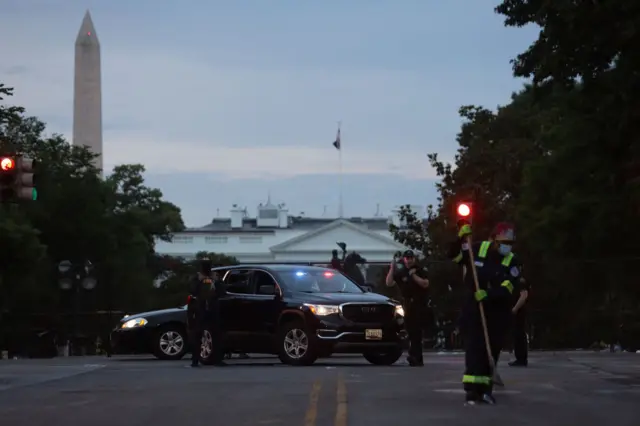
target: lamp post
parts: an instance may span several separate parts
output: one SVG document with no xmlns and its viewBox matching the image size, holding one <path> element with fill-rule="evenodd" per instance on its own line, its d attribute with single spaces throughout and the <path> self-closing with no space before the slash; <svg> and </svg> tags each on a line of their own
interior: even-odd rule
<svg viewBox="0 0 640 426">
<path fill-rule="evenodd" d="M 58 282 L 60 290 L 64 292 L 71 293 L 71 308 L 72 318 L 70 339 L 68 335 L 66 343 L 68 349 L 71 342 L 71 348 L 68 354 L 72 355 L 75 349 L 73 340 L 78 332 L 77 323 L 77 318 L 79 301 L 81 294 L 81 290 L 88 291 L 94 290 L 97 285 L 97 281 L 94 275 L 93 264 L 88 260 L 78 263 L 74 263 L 68 260 L 63 260 L 58 265 L 59 278 Z"/>
</svg>

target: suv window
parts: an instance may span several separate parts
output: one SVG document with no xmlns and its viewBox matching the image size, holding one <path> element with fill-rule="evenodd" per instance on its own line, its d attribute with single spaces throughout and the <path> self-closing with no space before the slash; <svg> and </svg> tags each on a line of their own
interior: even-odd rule
<svg viewBox="0 0 640 426">
<path fill-rule="evenodd" d="M 258 270 L 254 272 L 254 282 L 255 286 L 256 294 L 261 295 L 272 295 L 276 294 L 276 283 L 269 273 L 262 271 Z"/>
<path fill-rule="evenodd" d="M 359 294 L 364 291 L 352 281 L 344 275 L 337 271 L 328 270 L 319 270 L 303 269 L 301 268 L 282 271 L 278 272 L 284 285 L 293 291 L 307 293 L 354 293 Z"/>
<path fill-rule="evenodd" d="M 244 294 L 253 294 L 254 292 L 250 282 L 251 275 L 251 271 L 247 270 L 231 270 L 227 275 L 224 281 L 225 286 L 227 292 L 233 293 Z"/>
</svg>

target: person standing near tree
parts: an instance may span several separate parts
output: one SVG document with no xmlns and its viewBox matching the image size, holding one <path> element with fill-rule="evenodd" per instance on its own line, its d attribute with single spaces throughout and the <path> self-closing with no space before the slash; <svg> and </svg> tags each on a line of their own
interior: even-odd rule
<svg viewBox="0 0 640 426">
<path fill-rule="evenodd" d="M 512 310 L 514 316 L 513 329 L 513 349 L 515 360 L 511 361 L 508 365 L 514 367 L 524 367 L 528 366 L 528 341 L 526 329 L 527 325 L 527 320 L 526 303 L 528 299 L 530 291 L 530 285 L 526 282 L 524 278 L 520 278 L 520 289 L 518 297 Z"/>
<path fill-rule="evenodd" d="M 187 306 L 187 326 L 189 337 L 191 353 L 191 367 L 199 367 L 201 346 L 206 322 L 208 300 L 212 289 L 213 281 L 211 277 L 212 273 L 212 266 L 210 260 L 204 260 L 200 262 L 200 269 L 195 277 L 191 282 Z"/>
</svg>

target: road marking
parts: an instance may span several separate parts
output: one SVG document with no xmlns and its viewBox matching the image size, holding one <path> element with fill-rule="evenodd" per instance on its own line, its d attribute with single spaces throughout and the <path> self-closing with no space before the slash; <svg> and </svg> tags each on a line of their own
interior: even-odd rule
<svg viewBox="0 0 640 426">
<path fill-rule="evenodd" d="M 337 405 L 334 426 L 347 426 L 347 390 L 343 375 L 341 374 L 338 376 L 336 397 L 337 401 Z"/>
<path fill-rule="evenodd" d="M 69 407 L 78 407 L 86 405 L 95 401 L 95 399 L 87 399 L 85 400 L 75 401 L 68 404 Z"/>
<path fill-rule="evenodd" d="M 314 382 L 310 395 L 309 404 L 305 417 L 305 426 L 315 426 L 317 417 L 318 407 L 318 403 L 322 386 L 322 381 L 319 379 Z"/>
<path fill-rule="evenodd" d="M 462 389 L 434 389 L 433 392 L 445 393 L 464 394 L 466 390 Z M 496 394 L 520 394 L 521 392 L 522 391 L 512 390 L 499 390 L 501 391 L 496 391 Z"/>
</svg>

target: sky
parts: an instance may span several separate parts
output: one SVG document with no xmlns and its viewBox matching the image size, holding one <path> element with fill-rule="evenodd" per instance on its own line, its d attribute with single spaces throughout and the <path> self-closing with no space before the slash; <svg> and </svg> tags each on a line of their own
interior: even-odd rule
<svg viewBox="0 0 640 426">
<path fill-rule="evenodd" d="M 461 124 L 457 109 L 462 105 L 475 104 L 491 108 L 507 103 L 512 92 L 519 90 L 524 82 L 512 78 L 510 59 L 526 49 L 536 36 L 535 28 L 504 28 L 501 17 L 492 12 L 499 0 L 336 0 L 314 1 L 286 0 L 184 0 L 177 2 L 142 0 L 4 0 L 0 20 L 0 82 L 16 89 L 9 103 L 20 105 L 47 123 L 47 132 L 62 134 L 72 140 L 74 45 L 85 11 L 89 8 L 101 46 L 103 109 L 103 148 L 106 174 L 117 164 L 144 164 L 147 184 L 162 189 L 166 199 L 180 206 L 188 226 L 202 226 L 216 216 L 228 217 L 232 203 L 247 207 L 251 215 L 261 201 L 285 202 L 291 214 L 336 217 L 342 187 L 345 216 L 388 215 L 396 204 L 427 205 L 437 203 L 436 177 L 425 156 L 436 151 L 442 159 L 452 161 L 457 149 L 456 136 Z M 332 145 L 341 121 L 342 156 Z"/>
</svg>

